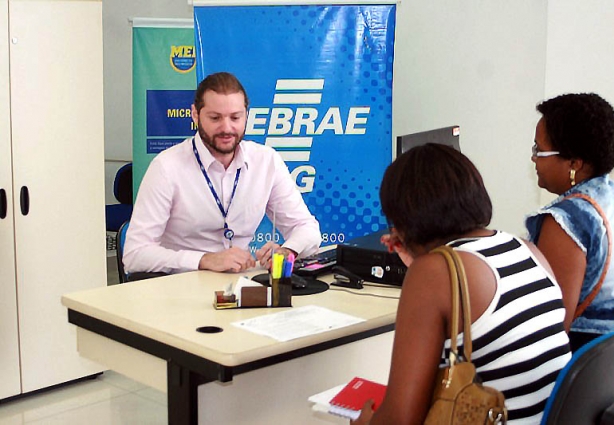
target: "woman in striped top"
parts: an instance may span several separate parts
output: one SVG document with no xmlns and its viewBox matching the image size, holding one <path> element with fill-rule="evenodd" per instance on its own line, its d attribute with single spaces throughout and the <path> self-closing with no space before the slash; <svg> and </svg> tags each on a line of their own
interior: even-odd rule
<svg viewBox="0 0 614 425">
<path fill-rule="evenodd" d="M 561 292 L 546 261 L 535 246 L 506 233 L 487 229 L 492 213 L 491 201 L 476 167 L 460 152 L 443 145 L 427 144 L 412 149 L 399 157 L 386 171 L 380 191 L 383 211 L 394 227 L 391 234 L 383 241 L 392 249 L 396 250 L 409 267 L 404 282 L 398 309 L 390 375 L 385 400 L 374 414 L 368 402 L 356 424 L 421 424 L 427 415 L 435 382 L 436 373 L 450 345 L 451 302 L 450 279 L 447 265 L 443 257 L 429 252 L 439 245 L 448 244 L 457 250 L 466 268 L 471 304 L 473 351 L 472 359 L 484 384 L 502 391 L 506 399 L 509 424 L 538 424 L 557 375 L 570 358 L 568 339 L 563 324 L 565 315 Z M 462 344 L 462 320 L 459 326 L 459 344 Z"/>
</svg>

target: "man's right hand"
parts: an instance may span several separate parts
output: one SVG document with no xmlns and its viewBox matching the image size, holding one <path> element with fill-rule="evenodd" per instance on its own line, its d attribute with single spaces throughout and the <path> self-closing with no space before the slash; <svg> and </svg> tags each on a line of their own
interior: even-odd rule
<svg viewBox="0 0 614 425">
<path fill-rule="evenodd" d="M 255 267 L 256 263 L 254 259 L 248 251 L 235 247 L 216 253 L 207 253 L 202 256 L 199 265 L 199 270 L 208 270 L 222 272 L 228 271 L 235 272 L 240 272 L 250 268 Z"/>
</svg>

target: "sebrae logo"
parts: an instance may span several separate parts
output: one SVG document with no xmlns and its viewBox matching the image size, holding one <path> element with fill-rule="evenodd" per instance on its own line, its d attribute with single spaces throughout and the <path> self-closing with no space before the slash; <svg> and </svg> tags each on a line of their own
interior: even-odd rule
<svg viewBox="0 0 614 425">
<path fill-rule="evenodd" d="M 195 50 L 194 46 L 171 46 L 170 55 L 170 63 L 172 68 L 176 71 L 180 73 L 187 73 L 193 70 L 195 66 L 196 60 L 195 54 Z"/>
<path fill-rule="evenodd" d="M 321 116 L 314 106 L 321 105 L 325 79 L 281 79 L 277 80 L 273 102 L 274 108 L 258 107 L 249 108 L 248 120 L 246 128 L 246 135 L 266 135 L 265 144 L 278 151 L 286 163 L 293 162 L 309 162 L 311 151 L 314 136 L 330 133 L 337 135 L 364 135 L 370 111 L 370 106 L 358 106 L 350 107 L 347 115 L 342 116 L 340 108 L 336 106 L 330 106 Z M 301 193 L 308 193 L 313 191 L 316 169 L 311 165 L 299 165 L 290 172 L 296 183 L 297 187 Z"/>
</svg>

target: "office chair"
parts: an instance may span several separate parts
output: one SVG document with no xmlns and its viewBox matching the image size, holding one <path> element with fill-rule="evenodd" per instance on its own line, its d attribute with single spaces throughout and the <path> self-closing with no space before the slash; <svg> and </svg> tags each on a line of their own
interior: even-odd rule
<svg viewBox="0 0 614 425">
<path fill-rule="evenodd" d="M 588 343 L 575 352 L 568 364 L 560 371 L 551 394 L 546 404 L 541 425 L 614 425 L 614 331 L 600 337 Z"/>
<path fill-rule="evenodd" d="M 113 191 L 115 197 L 119 203 L 105 206 L 106 231 L 118 232 L 121 225 L 130 219 L 133 207 L 133 182 L 132 163 L 127 163 L 118 170 L 115 177 Z"/>
<path fill-rule="evenodd" d="M 125 245 L 127 231 L 129 227 L 130 221 L 128 220 L 121 224 L 118 230 L 117 237 L 116 253 L 119 278 L 119 282 L 122 283 L 131 282 L 141 280 L 168 275 L 167 273 L 161 272 L 142 272 L 126 273 L 123 265 L 123 261 L 124 243 Z"/>
<path fill-rule="evenodd" d="M 119 280 L 120 283 L 124 283 L 128 281 L 128 277 L 124 270 L 123 261 L 123 250 L 125 242 L 126 236 L 127 231 L 129 227 L 129 221 L 125 221 L 119 228 L 117 234 L 117 238 L 116 251 Z"/>
</svg>

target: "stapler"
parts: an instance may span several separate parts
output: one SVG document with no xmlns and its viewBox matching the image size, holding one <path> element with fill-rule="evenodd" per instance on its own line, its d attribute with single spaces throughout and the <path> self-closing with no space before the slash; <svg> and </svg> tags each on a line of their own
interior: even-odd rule
<svg viewBox="0 0 614 425">
<path fill-rule="evenodd" d="M 341 266 L 333 266 L 332 271 L 336 280 L 330 285 L 337 286 L 355 289 L 363 289 L 363 284 L 364 280 L 359 276 L 355 274 L 347 269 Z"/>
</svg>

